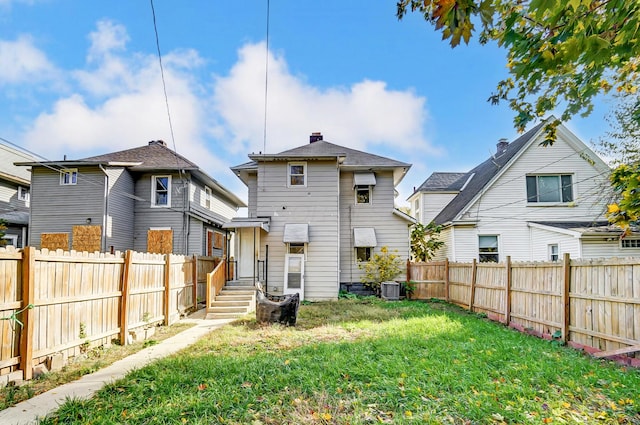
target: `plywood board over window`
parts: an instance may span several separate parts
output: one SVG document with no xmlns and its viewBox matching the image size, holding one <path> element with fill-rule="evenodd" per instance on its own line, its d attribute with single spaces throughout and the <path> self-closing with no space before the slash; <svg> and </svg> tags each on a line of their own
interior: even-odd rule
<svg viewBox="0 0 640 425">
<path fill-rule="evenodd" d="M 98 225 L 80 225 L 78 226 L 73 226 L 72 231 L 72 249 L 81 252 L 87 251 L 88 252 L 100 252 L 102 248 L 102 226 Z"/>
<path fill-rule="evenodd" d="M 40 245 L 41 249 L 45 249 L 54 250 L 61 249 L 67 251 L 69 250 L 69 233 L 42 233 Z"/>
<path fill-rule="evenodd" d="M 173 252 L 173 231 L 170 229 L 166 230 L 164 229 L 162 230 L 148 229 L 147 251 L 151 253 L 165 254 L 169 254 Z"/>
</svg>

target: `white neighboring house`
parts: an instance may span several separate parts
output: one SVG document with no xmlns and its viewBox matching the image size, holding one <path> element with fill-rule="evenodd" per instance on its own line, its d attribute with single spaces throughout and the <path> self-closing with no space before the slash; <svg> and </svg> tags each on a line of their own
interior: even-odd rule
<svg viewBox="0 0 640 425">
<path fill-rule="evenodd" d="M 640 239 L 632 237 L 621 238 L 621 230 L 607 223 L 605 216 L 607 202 L 609 167 L 590 149 L 562 124 L 557 128 L 557 140 L 552 146 L 543 147 L 545 120 L 510 143 L 502 139 L 497 145 L 497 153 L 467 173 L 434 173 L 409 197 L 412 213 L 420 222 L 426 224 L 433 220 L 444 227 L 440 238 L 446 244 L 437 254 L 436 259 L 464 262 L 473 261 L 504 261 L 507 255 L 515 261 L 544 261 L 561 259 L 565 252 L 573 258 L 623 257 L 640 255 Z"/>
<path fill-rule="evenodd" d="M 300 293 L 301 299 L 324 300 L 337 298 L 340 289 L 351 290 L 359 289 L 362 272 L 358 265 L 386 246 L 406 260 L 409 254 L 409 228 L 416 220 L 394 207 L 395 189 L 410 168 L 410 164 L 341 146 L 324 141 L 321 133 L 312 133 L 310 143 L 276 154 L 250 154 L 250 162 L 231 168 L 248 187 L 248 217 L 235 219 L 222 227 L 236 230 L 237 279 L 261 283 L 269 293 Z"/>
</svg>

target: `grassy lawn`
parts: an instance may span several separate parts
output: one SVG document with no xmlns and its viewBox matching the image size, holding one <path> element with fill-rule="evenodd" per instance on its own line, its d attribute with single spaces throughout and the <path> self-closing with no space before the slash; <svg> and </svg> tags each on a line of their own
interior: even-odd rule
<svg viewBox="0 0 640 425">
<path fill-rule="evenodd" d="M 70 400 L 52 417 L 41 424 L 218 424 L 364 424 L 383 423 L 406 424 L 583 423 L 606 424 L 640 424 L 640 370 L 627 370 L 606 362 L 593 360 L 572 349 L 524 335 L 442 303 L 385 302 L 375 299 L 348 300 L 301 305 L 297 327 L 259 326 L 251 319 L 241 320 L 216 331 L 180 353 L 129 374 L 126 378 L 106 387 L 90 400 Z"/>
</svg>

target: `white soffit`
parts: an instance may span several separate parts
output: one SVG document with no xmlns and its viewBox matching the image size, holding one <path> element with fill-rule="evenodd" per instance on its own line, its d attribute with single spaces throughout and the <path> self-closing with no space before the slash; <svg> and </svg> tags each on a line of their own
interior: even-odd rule
<svg viewBox="0 0 640 425">
<path fill-rule="evenodd" d="M 373 247 L 377 246 L 377 242 L 374 228 L 354 228 L 354 247 Z"/>
<path fill-rule="evenodd" d="M 308 243 L 309 239 L 308 224 L 285 224 L 283 240 L 284 243 Z"/>
<path fill-rule="evenodd" d="M 355 172 L 354 175 L 354 186 L 372 186 L 376 184 L 375 176 L 373 172 Z"/>
</svg>

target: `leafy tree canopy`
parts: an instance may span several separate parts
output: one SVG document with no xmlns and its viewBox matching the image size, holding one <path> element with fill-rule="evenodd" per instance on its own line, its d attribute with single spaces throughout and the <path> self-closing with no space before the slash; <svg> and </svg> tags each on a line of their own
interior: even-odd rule
<svg viewBox="0 0 640 425">
<path fill-rule="evenodd" d="M 560 120 L 567 121 L 576 114 L 586 116 L 593 110 L 593 98 L 598 94 L 611 92 L 635 93 L 640 53 L 640 2 L 632 0 L 398 0 L 397 15 L 400 20 L 409 12 L 420 12 L 453 47 L 470 40 L 475 32 L 482 44 L 493 41 L 508 50 L 507 65 L 511 76 L 497 83 L 496 91 L 488 98 L 491 103 L 507 102 L 515 113 L 514 126 L 522 132 L 529 123 L 547 115 L 558 108 L 562 108 Z M 545 144 L 553 143 L 558 122 L 547 124 Z M 636 105 L 633 115 L 640 122 L 640 108 Z"/>
</svg>

